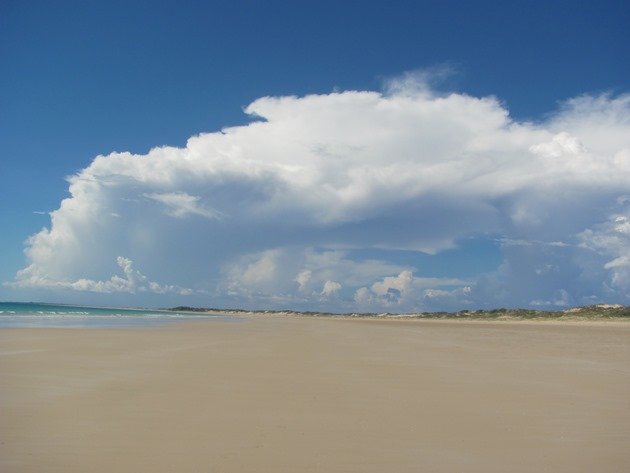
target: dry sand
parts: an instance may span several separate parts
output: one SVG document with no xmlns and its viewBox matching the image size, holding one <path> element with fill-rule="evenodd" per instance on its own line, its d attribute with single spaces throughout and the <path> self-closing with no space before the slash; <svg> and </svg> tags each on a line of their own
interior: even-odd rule
<svg viewBox="0 0 630 473">
<path fill-rule="evenodd" d="M 4 472 L 108 472 L 276 472 L 630 472 L 630 324 L 469 323 L 465 322 L 346 320 L 272 317 L 263 319 L 245 318 L 243 322 L 207 321 L 144 329 L 0 329 L 0 470 Z"/>
</svg>

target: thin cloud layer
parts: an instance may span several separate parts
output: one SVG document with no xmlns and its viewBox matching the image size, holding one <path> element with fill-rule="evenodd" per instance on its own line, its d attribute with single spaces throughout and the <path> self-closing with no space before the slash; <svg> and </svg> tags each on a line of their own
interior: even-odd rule
<svg viewBox="0 0 630 473">
<path fill-rule="evenodd" d="M 564 103 L 557 113 L 541 124 L 512 121 L 506 108 L 496 98 L 434 93 L 425 83 L 406 76 L 386 92 L 354 91 L 299 97 L 261 97 L 244 110 L 258 121 L 190 138 L 185 148 L 161 147 L 142 155 L 119 153 L 96 157 L 89 166 L 70 178 L 69 195 L 51 215 L 51 226 L 30 237 L 25 251 L 28 263 L 11 284 L 19 288 L 40 287 L 74 290 L 138 292 L 144 290 L 160 293 L 164 288 L 219 305 L 277 305 L 342 310 L 377 308 L 416 310 L 495 304 L 525 305 L 543 302 L 558 305 L 604 300 L 629 301 L 630 241 L 625 233 L 630 177 L 630 95 L 583 96 Z M 500 242 L 503 263 L 496 271 L 468 278 L 432 277 L 431 268 L 418 268 L 387 259 L 388 251 L 405 250 L 434 254 L 457 247 L 462 240 L 471 236 Z M 143 272 L 174 286 L 133 282 L 124 267 L 125 278 L 113 276 L 118 255 L 130 257 Z M 364 256 L 379 248 L 379 259 Z"/>
</svg>

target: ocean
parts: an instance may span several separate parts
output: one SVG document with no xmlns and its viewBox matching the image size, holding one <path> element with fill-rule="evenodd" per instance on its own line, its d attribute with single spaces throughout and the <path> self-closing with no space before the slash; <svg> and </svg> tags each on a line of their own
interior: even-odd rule
<svg viewBox="0 0 630 473">
<path fill-rule="evenodd" d="M 189 313 L 150 309 L 131 309 L 94 307 L 40 303 L 0 302 L 0 328 L 22 328 L 29 327 L 72 328 L 97 327 L 106 328 L 156 326 L 183 320 L 215 319 L 230 320 L 240 320 L 237 318 L 218 313 Z"/>
</svg>

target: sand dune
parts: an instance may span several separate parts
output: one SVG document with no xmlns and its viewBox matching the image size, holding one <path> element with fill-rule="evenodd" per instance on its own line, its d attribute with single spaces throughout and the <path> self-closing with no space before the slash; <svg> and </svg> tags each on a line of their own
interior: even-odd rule
<svg viewBox="0 0 630 473">
<path fill-rule="evenodd" d="M 144 329 L 9 329 L 0 331 L 0 472 L 288 472 L 630 472 L 630 346 L 630 323 L 561 324 L 500 322 L 486 323 L 391 320 L 344 320 L 309 318 L 244 318 L 239 322 L 215 320 Z"/>
</svg>

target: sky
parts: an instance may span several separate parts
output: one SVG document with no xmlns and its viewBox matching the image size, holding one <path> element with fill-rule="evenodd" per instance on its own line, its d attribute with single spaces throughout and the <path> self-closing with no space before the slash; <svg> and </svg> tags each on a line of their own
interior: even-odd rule
<svg viewBox="0 0 630 473">
<path fill-rule="evenodd" d="M 457 1 L 300 1 L 24 2 L 5 0 L 0 5 L 0 300 L 159 307 L 182 305 L 228 308 L 387 312 L 454 310 L 499 307 L 561 308 L 598 303 L 630 303 L 630 60 L 630 7 L 626 1 Z"/>
</svg>

